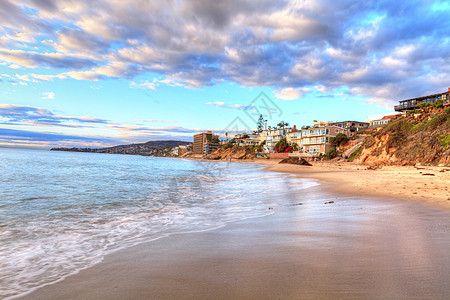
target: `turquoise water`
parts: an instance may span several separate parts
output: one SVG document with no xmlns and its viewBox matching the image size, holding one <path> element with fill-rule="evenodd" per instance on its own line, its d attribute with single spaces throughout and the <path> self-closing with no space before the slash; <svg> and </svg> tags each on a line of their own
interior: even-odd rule
<svg viewBox="0 0 450 300">
<path fill-rule="evenodd" d="M 297 178 L 293 176 L 263 171 L 260 165 L 222 162 L 205 162 L 166 158 L 86 153 L 78 153 L 0 148 L 0 299 L 28 292 L 40 286 L 54 282 L 100 261 L 106 254 L 135 244 L 160 238 L 175 233 L 209 230 L 233 221 L 265 215 L 280 207 L 291 205 L 303 200 L 303 191 L 318 184 L 314 181 Z"/>
</svg>

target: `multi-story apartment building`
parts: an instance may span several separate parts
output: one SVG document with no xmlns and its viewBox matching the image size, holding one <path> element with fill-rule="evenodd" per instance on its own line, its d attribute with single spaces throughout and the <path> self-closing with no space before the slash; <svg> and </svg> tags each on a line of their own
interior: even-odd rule
<svg viewBox="0 0 450 300">
<path fill-rule="evenodd" d="M 403 112 L 403 111 L 415 109 L 420 103 L 433 103 L 437 101 L 438 100 L 443 100 L 445 106 L 446 106 L 450 105 L 450 89 L 449 87 L 447 92 L 446 92 L 435 94 L 420 97 L 403 100 L 399 101 L 400 105 L 394 106 L 395 111 L 398 111 Z"/>
<path fill-rule="evenodd" d="M 349 130 L 336 126 L 327 126 L 317 127 L 306 129 L 302 129 L 301 134 L 302 138 L 301 138 L 299 147 L 302 152 L 314 155 L 323 154 L 327 153 L 334 147 L 331 143 L 331 138 L 336 136 L 341 133 L 349 136 L 350 134 Z"/>
<path fill-rule="evenodd" d="M 211 153 L 216 150 L 219 146 L 219 144 L 213 141 L 216 137 L 218 140 L 218 136 L 213 134 L 211 131 L 209 131 L 200 133 L 194 135 L 194 139 L 192 149 L 192 154 L 197 155 L 206 155 Z"/>
<path fill-rule="evenodd" d="M 333 126 L 337 126 L 341 128 L 347 129 L 350 133 L 351 137 L 352 136 L 357 133 L 356 132 L 360 130 L 366 129 L 368 128 L 370 124 L 366 122 L 352 121 L 344 121 L 340 122 L 337 122 L 331 123 L 328 125 Z"/>
<path fill-rule="evenodd" d="M 287 134 L 293 131 L 293 128 L 275 128 L 277 129 L 264 130 L 261 134 L 266 137 L 265 138 L 266 144 L 265 142 L 264 148 L 264 152 L 269 153 L 270 153 L 274 152 L 274 148 L 277 143 L 282 139 L 286 137 Z"/>
</svg>

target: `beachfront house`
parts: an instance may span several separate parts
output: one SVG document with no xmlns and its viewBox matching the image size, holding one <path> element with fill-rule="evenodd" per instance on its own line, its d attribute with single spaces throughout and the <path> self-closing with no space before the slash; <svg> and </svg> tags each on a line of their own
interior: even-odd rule
<svg viewBox="0 0 450 300">
<path fill-rule="evenodd" d="M 264 152 L 269 153 L 273 153 L 275 145 L 281 140 L 286 137 L 287 134 L 293 131 L 293 128 L 274 128 L 276 129 L 271 129 L 265 130 L 263 131 L 265 138 L 266 144 L 265 142 L 264 148 Z"/>
<path fill-rule="evenodd" d="M 346 129 L 349 131 L 350 135 L 351 136 L 355 135 L 359 130 L 363 130 L 369 128 L 370 124 L 370 123 L 365 122 L 353 121 L 344 121 L 340 122 L 337 122 L 331 123 L 328 125 L 335 126 Z"/>
<path fill-rule="evenodd" d="M 261 143 L 260 139 L 259 134 L 242 134 L 237 138 L 235 139 L 238 145 L 241 146 L 257 146 Z"/>
<path fill-rule="evenodd" d="M 376 127 L 382 126 L 397 118 L 398 115 L 387 115 L 380 119 L 370 121 L 370 125 L 369 125 L 371 128 Z"/>
<path fill-rule="evenodd" d="M 395 111 L 404 112 L 408 110 L 412 110 L 418 107 L 419 104 L 424 103 L 434 103 L 439 100 L 442 100 L 445 106 L 449 106 L 450 104 L 450 87 L 449 87 L 447 92 L 418 97 L 399 101 L 399 105 L 395 106 L 394 107 Z"/>
<path fill-rule="evenodd" d="M 286 139 L 288 144 L 292 146 L 292 145 L 296 144 L 298 146 L 300 145 L 301 137 L 301 130 L 297 130 L 296 126 L 294 125 L 293 127 L 293 131 L 286 134 Z"/>
<path fill-rule="evenodd" d="M 335 146 L 331 144 L 331 139 L 341 133 L 350 136 L 350 131 L 344 128 L 332 125 L 327 126 L 315 127 L 307 129 L 302 129 L 301 132 L 300 149 L 300 153 L 306 156 L 317 156 L 320 154 L 324 154 L 330 151 Z"/>
</svg>

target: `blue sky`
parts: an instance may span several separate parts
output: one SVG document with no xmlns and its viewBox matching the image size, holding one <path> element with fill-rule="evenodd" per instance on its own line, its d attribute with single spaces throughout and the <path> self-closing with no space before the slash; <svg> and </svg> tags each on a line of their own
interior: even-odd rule
<svg viewBox="0 0 450 300">
<path fill-rule="evenodd" d="M 144 0 L 112 1 L 33 0 L 19 1 L 6 0 L 0 2 L 0 145 L 49 147 L 66 146 L 82 146 L 97 147 L 164 139 L 191 140 L 193 133 L 209 129 L 219 132 L 256 128 L 255 119 L 262 112 L 269 125 L 275 125 L 282 120 L 299 126 L 311 124 L 313 120 L 333 121 L 354 120 L 364 121 L 393 113 L 393 107 L 400 99 L 446 91 L 450 83 L 450 6 L 448 1 L 337 1 L 314 0 L 294 1 L 210 1 L 200 0 L 148 1 Z M 270 103 L 269 107 L 258 102 L 261 95 Z"/>
</svg>

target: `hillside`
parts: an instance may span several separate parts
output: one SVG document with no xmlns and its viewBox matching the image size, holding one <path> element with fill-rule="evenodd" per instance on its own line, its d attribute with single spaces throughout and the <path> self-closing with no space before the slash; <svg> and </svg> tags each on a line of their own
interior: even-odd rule
<svg viewBox="0 0 450 300">
<path fill-rule="evenodd" d="M 439 165 L 450 166 L 450 108 L 438 108 L 431 106 L 410 112 L 405 116 L 391 122 L 373 133 L 367 138 L 359 149 L 352 154 L 352 159 L 358 163 L 373 165 L 415 165 L 419 163 L 425 165 Z"/>
<path fill-rule="evenodd" d="M 163 140 L 161 141 L 151 141 L 144 143 L 114 146 L 113 147 L 101 148 L 97 149 L 93 148 L 53 148 L 50 150 L 57 151 L 87 152 L 99 153 L 120 154 L 145 155 L 149 155 L 162 156 L 164 151 L 169 148 L 177 147 L 179 145 L 186 145 L 190 144 L 189 142 L 170 140 Z"/>
<path fill-rule="evenodd" d="M 256 157 L 256 151 L 255 149 L 251 149 L 248 147 L 243 147 L 235 145 L 232 146 L 227 148 L 220 148 L 211 154 L 206 157 L 209 159 L 217 160 L 221 159 L 223 160 L 236 159 L 251 159 Z"/>
</svg>

